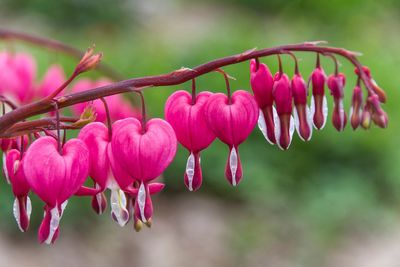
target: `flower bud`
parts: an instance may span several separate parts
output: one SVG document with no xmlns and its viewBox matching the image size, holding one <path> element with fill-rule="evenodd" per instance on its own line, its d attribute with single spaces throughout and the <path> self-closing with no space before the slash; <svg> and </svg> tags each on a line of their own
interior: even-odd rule
<svg viewBox="0 0 400 267">
<path fill-rule="evenodd" d="M 326 76 L 322 68 L 318 67 L 312 72 L 311 77 L 312 89 L 311 108 L 311 112 L 313 115 L 313 124 L 316 129 L 321 130 L 325 125 L 327 118 L 328 113 L 328 109 L 327 102 L 324 90 L 325 84 Z"/>
<path fill-rule="evenodd" d="M 347 120 L 346 114 L 344 110 L 344 106 L 343 102 L 344 94 L 345 78 L 344 74 L 340 73 L 336 75 L 330 75 L 328 79 L 328 87 L 334 99 L 334 108 L 332 118 L 332 122 L 335 128 L 339 131 L 343 131 L 345 127 Z"/>
<path fill-rule="evenodd" d="M 270 144 L 276 143 L 274 131 L 274 122 L 273 93 L 273 89 L 274 79 L 269 69 L 266 65 L 261 63 L 257 67 L 257 63 L 254 59 L 250 61 L 250 81 L 254 96 L 258 105 L 261 110 L 259 114 L 258 125 L 264 136 Z"/>
<path fill-rule="evenodd" d="M 379 99 L 380 102 L 385 103 L 387 98 L 385 91 L 380 87 L 372 77 L 370 69 L 366 66 L 363 66 L 362 69 L 366 75 L 370 80 L 371 85 L 374 92 L 378 95 Z M 354 72 L 355 72 L 359 77 L 360 73 L 358 68 L 355 68 Z"/>
<path fill-rule="evenodd" d="M 275 137 L 277 141 L 277 145 L 282 149 L 285 150 L 289 147 L 291 142 L 294 129 L 294 123 L 293 119 L 291 115 L 293 107 L 292 106 L 292 92 L 289 79 L 287 75 L 278 73 L 275 76 L 275 80 L 273 92 L 276 108 L 277 114 L 280 118 L 275 118 Z"/>
<path fill-rule="evenodd" d="M 368 97 L 368 101 L 371 103 L 372 117 L 373 122 L 378 126 L 382 128 L 386 128 L 388 123 L 388 117 L 385 111 L 381 108 L 380 104 L 379 97 L 378 95 L 372 95 Z"/>
<path fill-rule="evenodd" d="M 360 87 L 360 86 L 357 85 L 354 89 L 353 92 L 352 101 L 352 105 L 350 111 L 350 118 L 352 127 L 354 130 L 360 125 L 362 117 L 362 91 Z"/>
<path fill-rule="evenodd" d="M 303 141 L 308 141 L 311 139 L 312 131 L 312 119 L 310 110 L 307 104 L 307 87 L 304 80 L 300 74 L 295 74 L 291 82 L 292 89 L 294 102 L 296 108 L 294 110 L 294 119 L 296 128 L 298 133 L 300 137 Z"/>
<path fill-rule="evenodd" d="M 364 106 L 362 113 L 361 126 L 365 129 L 369 129 L 371 124 L 371 105 L 368 100 Z"/>
</svg>

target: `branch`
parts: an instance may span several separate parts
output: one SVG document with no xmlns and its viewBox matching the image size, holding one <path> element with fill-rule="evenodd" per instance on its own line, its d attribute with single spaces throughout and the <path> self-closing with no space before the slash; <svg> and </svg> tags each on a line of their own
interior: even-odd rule
<svg viewBox="0 0 400 267">
<path fill-rule="evenodd" d="M 78 49 L 68 45 L 56 40 L 40 37 L 25 33 L 17 32 L 0 28 L 0 39 L 7 40 L 16 40 L 42 47 L 61 52 L 68 55 L 80 60 L 85 52 Z M 115 70 L 109 66 L 103 63 L 101 63 L 97 68 L 98 71 L 105 75 L 114 80 L 121 80 L 123 79 L 122 75 Z"/>
<path fill-rule="evenodd" d="M 308 42 L 304 43 L 279 46 L 260 50 L 252 49 L 239 54 L 218 59 L 208 62 L 198 66 L 193 69 L 184 68 L 169 73 L 156 76 L 139 77 L 118 82 L 86 91 L 70 94 L 56 98 L 60 108 L 64 108 L 79 103 L 86 102 L 111 95 L 129 92 L 133 90 L 139 91 L 145 88 L 157 86 L 167 86 L 180 84 L 225 66 L 235 64 L 255 58 L 257 58 L 284 53 L 286 51 L 315 52 L 323 54 L 330 53 L 342 56 L 351 62 L 357 69 L 360 77 L 367 89 L 369 94 L 379 94 L 373 86 L 370 79 L 364 71 L 361 64 L 356 57 L 356 53 L 341 48 L 317 46 L 318 42 Z M 0 118 L 0 135 L 14 124 L 32 116 L 45 113 L 53 109 L 52 100 L 44 99 L 28 104 L 6 114 Z"/>
</svg>

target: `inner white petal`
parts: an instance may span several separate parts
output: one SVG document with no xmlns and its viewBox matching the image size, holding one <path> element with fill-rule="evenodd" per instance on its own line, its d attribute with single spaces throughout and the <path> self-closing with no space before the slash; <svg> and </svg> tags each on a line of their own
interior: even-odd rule
<svg viewBox="0 0 400 267">
<path fill-rule="evenodd" d="M 321 128 L 321 130 L 324 128 L 327 120 L 328 114 L 328 108 L 327 99 L 325 95 L 324 94 L 323 101 L 323 110 L 322 108 L 323 113 L 323 117 L 324 119 L 323 124 Z"/>
<path fill-rule="evenodd" d="M 238 169 L 238 164 L 237 153 L 235 147 L 232 147 L 231 152 L 230 150 L 230 155 L 229 162 L 232 179 L 232 185 L 235 186 L 237 185 L 236 177 L 237 167 Z"/>
<path fill-rule="evenodd" d="M 145 187 L 143 182 L 142 182 L 139 188 L 137 199 L 140 212 L 141 218 L 144 223 L 148 222 L 147 221 L 145 217 L 145 210 L 146 196 L 146 192 Z"/>
<path fill-rule="evenodd" d="M 13 214 L 16 220 L 18 227 L 19 228 L 21 232 L 25 232 L 24 231 L 21 226 L 20 219 L 20 212 L 19 203 L 17 198 L 15 198 L 13 205 Z"/>
<path fill-rule="evenodd" d="M 51 217 L 49 229 L 49 233 L 48 237 L 45 242 L 47 244 L 51 244 L 53 238 L 56 231 L 59 226 L 60 220 L 60 215 L 57 207 L 55 207 L 49 212 L 51 213 Z"/>
<path fill-rule="evenodd" d="M 310 132 L 309 138 L 306 140 L 309 141 L 311 139 L 313 130 L 312 124 L 313 126 L 313 115 L 311 111 L 310 107 L 306 106 L 307 118 L 307 122 Z"/>
<path fill-rule="evenodd" d="M 342 131 L 344 129 L 345 115 L 343 100 L 344 99 L 340 99 L 339 101 L 339 105 L 338 110 L 339 110 L 340 126 L 340 131 Z"/>
<path fill-rule="evenodd" d="M 280 144 L 281 128 L 280 124 L 280 120 L 276 110 L 274 106 L 273 107 L 273 113 L 274 127 L 274 131 L 276 143 L 279 148 L 283 150 L 282 146 Z"/>
<path fill-rule="evenodd" d="M 129 216 L 125 216 L 128 212 L 126 209 L 126 199 L 125 195 L 123 191 L 119 189 L 112 189 L 111 192 L 110 200 L 111 206 L 111 212 L 115 217 L 118 223 L 121 227 L 125 225 L 127 222 L 129 218 Z"/>
<path fill-rule="evenodd" d="M 268 137 L 268 129 L 267 129 L 265 120 L 264 115 L 261 109 L 260 109 L 259 113 L 258 122 L 258 126 L 264 137 L 271 145 L 275 145 L 274 144 Z"/>
<path fill-rule="evenodd" d="M 192 191 L 193 191 L 193 187 L 192 185 L 193 183 L 193 179 L 195 171 L 195 158 L 193 154 L 194 153 L 190 153 L 190 155 L 187 160 L 186 169 L 186 173 L 188 178 L 188 182 L 189 190 Z"/>
</svg>

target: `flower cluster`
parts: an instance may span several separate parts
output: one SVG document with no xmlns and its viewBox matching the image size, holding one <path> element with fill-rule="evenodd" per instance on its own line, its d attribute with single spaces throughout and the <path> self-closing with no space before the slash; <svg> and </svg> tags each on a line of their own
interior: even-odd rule
<svg viewBox="0 0 400 267">
<path fill-rule="evenodd" d="M 254 96 L 246 90 L 231 91 L 228 74 L 215 66 L 204 72 L 217 71 L 224 75 L 227 93 L 196 92 L 195 79 L 198 75 L 192 77 L 192 93 L 182 90 L 176 91 L 167 100 L 165 106 L 165 120 L 158 118 L 147 120 L 143 94 L 140 88 L 129 88 L 141 96 L 142 111 L 140 115 L 121 95 L 114 94 L 103 98 L 104 94 L 89 102 L 81 101 L 72 106 L 72 112 L 79 118 L 61 117 L 59 109 L 69 96 L 56 97 L 80 74 L 97 66 L 102 54 L 93 54 L 93 47 L 84 54 L 71 77 L 66 80 L 61 67 L 56 65 L 50 67 L 39 85 L 35 85 L 35 63 L 31 56 L 24 54 L 0 53 L 0 101 L 15 110 L 10 112 L 18 113 L 18 105 L 29 103 L 36 97 L 44 98 L 37 105 L 53 105 L 53 117 L 16 123 L 5 132 L 10 136 L 0 138 L 0 145 L 3 152 L 3 170 L 15 196 L 13 210 L 19 229 L 24 231 L 28 230 L 32 206 L 28 193 L 35 193 L 44 203 L 44 217 L 40 226 L 38 236 L 41 243 L 53 244 L 59 234 L 60 220 L 71 196 L 88 196 L 92 198 L 92 207 L 96 213 L 103 214 L 107 208 L 106 190 L 110 191 L 111 218 L 123 227 L 132 219 L 135 230 L 139 231 L 145 225 L 151 227 L 153 212 L 152 195 L 164 189 L 164 184 L 156 181 L 171 163 L 176 155 L 178 142 L 189 152 L 184 173 L 184 183 L 190 191 L 197 191 L 202 183 L 201 152 L 212 144 L 217 138 L 228 146 L 228 156 L 225 168 L 225 176 L 230 185 L 237 186 L 243 178 L 243 170 L 238 148 L 248 137 L 257 124 L 265 138 L 283 150 L 289 148 L 295 128 L 303 141 L 310 141 L 313 127 L 319 130 L 323 128 L 327 119 L 328 107 L 325 89 L 326 84 L 333 99 L 332 123 L 338 131 L 343 131 L 348 121 L 344 106 L 345 75 L 338 72 L 338 65 L 336 60 L 336 72 L 327 78 L 318 59 L 316 67 L 311 74 L 307 84 L 300 74 L 297 59 L 291 54 L 296 61 L 295 73 L 291 80 L 284 72 L 280 61 L 279 71 L 273 76 L 267 66 L 259 61 L 257 56 L 248 57 L 252 51 L 238 55 L 234 62 L 244 61 L 243 57 L 250 59 L 250 83 Z M 388 119 L 380 104 L 385 101 L 385 95 L 373 79 L 368 68 L 356 66 L 357 83 L 354 89 L 349 117 L 353 128 L 370 127 L 371 121 L 383 128 L 387 127 Z M 105 88 L 113 82 L 107 79 L 94 80 L 80 79 L 72 87 L 71 92 L 82 96 L 93 87 Z M 161 80 L 176 79 L 177 75 L 197 72 L 183 69 L 161 77 Z M 66 139 L 66 129 L 80 129 L 77 138 Z M 363 98 L 361 80 L 367 87 L 367 98 Z M 92 187 L 84 186 L 88 177 L 94 182 Z M 43 108 L 42 115 L 50 109 Z M 282 50 L 273 50 L 279 55 Z M 307 42 L 303 47 L 310 48 Z M 310 84 L 312 93 L 308 93 Z"/>
<path fill-rule="evenodd" d="M 258 121 L 258 125 L 266 140 L 284 150 L 289 148 L 295 128 L 301 140 L 307 141 L 311 139 L 313 127 L 320 131 L 325 126 L 328 115 L 328 102 L 325 93 L 326 84 L 333 99 L 332 124 L 339 132 L 344 130 L 347 123 L 347 117 L 344 106 L 344 91 L 346 79 L 344 74 L 338 72 L 337 67 L 335 73 L 327 77 L 320 63 L 319 53 L 316 66 L 306 83 L 299 71 L 296 60 L 295 73 L 291 80 L 282 70 L 281 61 L 279 71 L 273 76 L 267 65 L 260 63 L 254 58 L 250 63 L 250 73 L 251 85 L 255 98 L 260 109 Z M 354 73 L 358 76 L 357 83 L 354 88 L 349 116 L 352 128 L 357 129 L 360 125 L 366 129 L 370 127 L 371 120 L 380 127 L 386 128 L 388 121 L 387 115 L 381 107 L 381 102 L 385 101 L 383 93 L 379 96 L 376 92 L 383 92 L 372 78 L 368 67 L 362 67 L 375 91 L 368 91 L 368 95 L 364 101 L 360 82 L 361 78 L 357 68 Z M 310 84 L 312 93 L 309 98 L 309 88 Z"/>
</svg>

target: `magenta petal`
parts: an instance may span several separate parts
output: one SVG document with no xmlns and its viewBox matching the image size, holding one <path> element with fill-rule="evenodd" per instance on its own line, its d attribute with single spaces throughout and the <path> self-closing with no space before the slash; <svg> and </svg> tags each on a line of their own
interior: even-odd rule
<svg viewBox="0 0 400 267">
<path fill-rule="evenodd" d="M 159 177 L 172 161 L 175 155 L 177 147 L 177 142 L 175 134 L 172 127 L 166 121 L 159 119 L 151 119 L 146 124 L 145 129 L 143 129 L 140 121 L 134 118 L 127 118 L 119 122 L 113 133 L 112 143 L 112 149 L 115 159 L 126 171 L 134 179 L 140 181 L 149 181 Z"/>
<path fill-rule="evenodd" d="M 273 93 L 272 95 L 274 81 L 273 77 L 269 69 L 266 65 L 262 63 L 258 64 L 258 69 L 256 61 L 253 58 L 250 62 L 250 81 L 253 92 L 258 105 L 262 109 L 268 106 L 271 107 L 273 104 Z"/>
<path fill-rule="evenodd" d="M 110 164 L 108 155 L 107 150 L 111 138 L 109 138 L 108 128 L 102 123 L 98 122 L 94 122 L 89 124 L 82 128 L 79 134 L 78 138 L 82 140 L 86 145 L 89 150 L 89 157 L 90 161 L 89 168 L 89 174 L 92 179 L 103 189 L 107 187 L 107 181 L 109 176 L 110 168 Z"/>
<path fill-rule="evenodd" d="M 43 79 L 38 89 L 38 94 L 42 97 L 46 97 L 48 96 L 61 86 L 65 80 L 65 75 L 63 70 L 61 66 L 57 64 L 53 64 L 55 65 L 50 66 L 45 74 Z"/>
<path fill-rule="evenodd" d="M 172 126 L 176 134 L 177 139 L 184 147 L 190 151 L 198 152 L 208 147 L 216 137 L 209 127 L 206 120 L 204 112 L 204 107 L 208 98 L 213 94 L 209 92 L 202 92 L 197 95 L 194 105 L 192 102 L 192 96 L 186 91 L 181 90 L 172 94 L 168 99 L 165 106 L 165 118 Z"/>
<path fill-rule="evenodd" d="M 62 149 L 62 155 L 57 151 L 57 141 L 51 137 L 41 137 L 32 143 L 25 155 L 25 160 L 31 164 L 24 164 L 24 171 L 26 178 L 32 189 L 39 197 L 51 207 L 55 207 L 65 201 L 79 190 L 83 184 L 88 174 L 89 166 L 88 167 L 89 156 L 89 152 L 85 144 L 80 139 L 72 139 L 67 142 Z"/>
<path fill-rule="evenodd" d="M 24 158 L 21 161 L 20 157 L 20 153 L 17 149 L 13 149 L 3 153 L 6 153 L 5 163 L 8 177 L 12 186 L 12 189 L 15 196 L 20 197 L 25 196 L 29 193 L 30 187 L 26 179 L 23 166 L 25 161 Z"/>
</svg>

